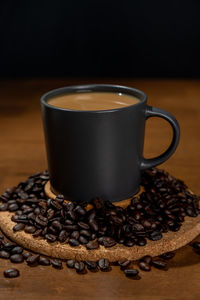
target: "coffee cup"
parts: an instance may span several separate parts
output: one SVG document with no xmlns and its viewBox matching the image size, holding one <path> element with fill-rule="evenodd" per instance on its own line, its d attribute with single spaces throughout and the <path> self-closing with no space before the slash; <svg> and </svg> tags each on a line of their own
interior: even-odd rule
<svg viewBox="0 0 200 300">
<path fill-rule="evenodd" d="M 168 159 L 174 152 L 178 144 L 180 135 L 179 124 L 172 114 L 162 109 L 147 105 L 147 97 L 145 93 L 139 90 L 134 88 L 116 85 L 100 84 L 90 84 L 88 85 L 83 85 L 64 87 L 50 91 L 41 97 L 41 106 L 46 148 L 51 190 L 56 195 L 63 194 L 65 198 L 69 200 L 90 202 L 95 197 L 99 197 L 114 202 L 129 198 L 138 192 L 140 186 L 142 171 L 159 165 Z M 149 159 L 143 158 L 143 151 L 145 127 L 145 121 L 151 117 L 158 117 L 163 118 L 169 122 L 173 130 L 173 137 L 170 145 L 166 151 L 157 157 Z"/>
</svg>

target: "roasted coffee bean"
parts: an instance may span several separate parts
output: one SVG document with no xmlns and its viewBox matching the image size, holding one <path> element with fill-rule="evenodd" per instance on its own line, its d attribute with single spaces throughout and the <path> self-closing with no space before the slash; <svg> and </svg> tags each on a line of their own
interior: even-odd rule
<svg viewBox="0 0 200 300">
<path fill-rule="evenodd" d="M 97 240 L 91 240 L 93 241 L 89 241 L 86 245 L 86 247 L 89 251 L 90 250 L 98 249 L 99 248 L 99 244 Z"/>
<path fill-rule="evenodd" d="M 150 229 L 152 224 L 151 223 L 149 220 L 144 220 L 143 225 L 145 228 Z"/>
<path fill-rule="evenodd" d="M 62 226 L 60 222 L 56 220 L 52 222 L 52 226 L 59 231 L 61 231 L 62 230 Z"/>
<path fill-rule="evenodd" d="M 105 259 L 103 258 L 98 261 L 98 265 L 102 272 L 103 271 L 108 271 L 110 268 L 110 263 L 108 259 Z"/>
<path fill-rule="evenodd" d="M 57 239 L 55 235 L 51 234 L 45 234 L 45 238 L 46 238 L 48 242 L 52 243 L 56 241 L 56 239 Z"/>
<path fill-rule="evenodd" d="M 50 226 L 47 231 L 49 231 L 47 232 L 55 235 L 57 235 L 57 230 L 51 226 Z"/>
<path fill-rule="evenodd" d="M 97 237 L 96 233 L 92 233 L 91 236 L 91 240 L 95 240 Z M 83 235 L 81 232 L 80 233 Z"/>
<path fill-rule="evenodd" d="M 80 236 L 79 238 L 79 242 L 82 244 L 88 244 L 88 240 L 83 236 Z"/>
<path fill-rule="evenodd" d="M 130 247 L 134 246 L 135 244 L 134 240 L 125 240 L 124 243 L 125 246 Z"/>
<path fill-rule="evenodd" d="M 71 260 L 67 260 L 66 263 L 67 267 L 70 268 L 74 268 L 75 262 L 75 260 L 69 259 Z"/>
<path fill-rule="evenodd" d="M 62 269 L 62 261 L 58 259 L 52 259 L 51 261 L 52 267 L 56 268 L 57 269 Z"/>
<path fill-rule="evenodd" d="M 22 254 L 23 250 L 23 248 L 19 246 L 17 246 L 13 248 L 10 253 L 12 254 L 10 255 L 17 254 Z"/>
<path fill-rule="evenodd" d="M 5 242 L 3 245 L 3 249 L 7 251 L 11 251 L 16 245 L 17 247 L 17 244 L 12 242 Z"/>
<path fill-rule="evenodd" d="M 23 258 L 22 254 L 14 254 L 10 256 L 10 261 L 13 263 L 22 263 L 24 260 L 24 256 Z"/>
<path fill-rule="evenodd" d="M 136 245 L 141 246 L 145 246 L 146 244 L 147 243 L 145 238 L 141 237 L 137 239 L 136 244 Z"/>
<path fill-rule="evenodd" d="M 152 260 L 152 257 L 148 255 L 147 255 L 143 257 L 142 256 L 141 261 L 142 261 L 148 264 L 151 264 Z"/>
<path fill-rule="evenodd" d="M 87 265 L 88 270 L 96 270 L 97 268 L 97 263 L 94 261 L 85 261 L 86 267 Z"/>
<path fill-rule="evenodd" d="M 131 269 L 126 269 L 124 270 L 124 274 L 128 277 L 136 277 L 138 274 L 139 273 L 138 270 L 130 268 Z"/>
<path fill-rule="evenodd" d="M 50 264 L 50 260 L 44 257 L 39 257 L 38 263 L 41 265 L 45 266 L 49 266 Z"/>
<path fill-rule="evenodd" d="M 126 269 L 131 263 L 131 261 L 129 260 L 121 260 L 123 261 L 118 261 L 118 264 L 122 270 Z"/>
<path fill-rule="evenodd" d="M 58 240 L 62 243 L 66 241 L 68 236 L 69 236 L 69 233 L 66 232 L 66 230 L 63 230 L 59 233 Z"/>
<path fill-rule="evenodd" d="M 162 238 L 162 234 L 161 233 L 157 231 L 153 231 L 153 232 L 149 234 L 149 239 L 155 241 L 160 240 Z"/>
<path fill-rule="evenodd" d="M 144 261 L 140 261 L 138 264 L 140 269 L 144 271 L 150 271 L 151 270 L 151 266 L 147 263 Z"/>
<path fill-rule="evenodd" d="M 159 256 L 161 257 L 161 258 L 165 260 L 169 260 L 173 258 L 175 255 L 175 253 L 173 252 L 168 252 L 166 253 L 165 253 Z"/>
<path fill-rule="evenodd" d="M 193 242 L 192 245 L 192 247 L 196 250 L 200 250 L 200 242 Z"/>
<path fill-rule="evenodd" d="M 71 238 L 69 240 L 69 244 L 72 246 L 79 246 L 80 244 L 78 240 Z"/>
<path fill-rule="evenodd" d="M 39 237 L 41 235 L 42 231 L 42 229 L 39 229 L 35 231 L 32 235 L 34 237 Z"/>
<path fill-rule="evenodd" d="M 17 211 L 19 209 L 19 205 L 18 207 L 17 203 L 12 203 L 14 204 L 10 204 L 8 207 L 8 210 L 11 212 Z"/>
<path fill-rule="evenodd" d="M 195 217 L 196 215 L 193 208 L 192 207 L 188 207 L 187 209 L 186 207 L 186 214 L 191 217 Z"/>
<path fill-rule="evenodd" d="M 84 262 L 81 261 L 79 262 L 76 261 L 74 265 L 74 267 L 76 271 L 76 272 L 81 274 L 85 273 L 85 266 Z"/>
<path fill-rule="evenodd" d="M 99 228 L 97 223 L 94 218 L 93 220 L 89 221 L 90 228 L 94 231 L 97 232 Z"/>
<path fill-rule="evenodd" d="M 11 220 L 14 222 L 19 222 L 19 216 L 15 214 L 16 215 L 12 215 Z"/>
<path fill-rule="evenodd" d="M 162 269 L 166 268 L 166 262 L 162 260 L 158 259 L 156 259 L 156 258 L 152 260 L 152 265 L 157 268 L 160 269 Z"/>
<path fill-rule="evenodd" d="M 134 224 L 132 228 L 133 228 L 133 231 L 143 231 L 144 230 L 144 226 L 141 224 L 137 223 L 135 224 Z"/>
<path fill-rule="evenodd" d="M 77 231 L 78 230 L 78 226 L 76 225 L 65 225 L 64 228 L 66 231 Z"/>
<path fill-rule="evenodd" d="M 29 256 L 26 260 L 27 264 L 31 266 L 33 266 L 37 264 L 40 256 L 41 255 L 36 254 Z"/>
<path fill-rule="evenodd" d="M 22 253 L 22 254 L 24 258 L 25 259 L 26 259 L 31 256 L 33 255 L 29 252 L 26 252 Z"/>
<path fill-rule="evenodd" d="M 26 225 L 24 229 L 25 232 L 28 233 L 34 233 L 36 230 L 37 229 L 33 226 Z"/>
<path fill-rule="evenodd" d="M 78 222 L 79 227 L 83 229 L 88 230 L 90 228 L 88 224 L 83 222 Z"/>
<path fill-rule="evenodd" d="M 36 223 L 42 226 L 47 226 L 47 224 L 48 222 L 41 219 L 41 215 L 37 215 L 35 219 Z"/>
<path fill-rule="evenodd" d="M 8 252 L 4 250 L 0 250 L 0 258 L 9 259 L 10 255 L 9 252 Z"/>
<path fill-rule="evenodd" d="M 0 211 L 6 211 L 8 208 L 8 204 L 6 203 L 4 203 L 0 205 Z"/>
<path fill-rule="evenodd" d="M 62 209 L 62 207 L 57 200 L 53 200 L 52 199 L 51 204 L 55 209 L 60 210 Z"/>
<path fill-rule="evenodd" d="M 82 207 L 78 205 L 77 205 L 74 210 L 78 215 L 82 216 L 82 217 L 86 215 L 86 210 Z"/>
<path fill-rule="evenodd" d="M 9 278 L 15 278 L 20 276 L 20 274 L 19 270 L 18 270 L 14 268 L 9 268 L 11 269 L 8 269 L 4 271 L 4 277 Z"/>
<path fill-rule="evenodd" d="M 78 240 L 80 236 L 80 235 L 79 231 L 73 231 L 71 234 L 71 238 L 74 239 Z"/>
<path fill-rule="evenodd" d="M 80 230 L 80 235 L 87 237 L 91 237 L 92 236 L 90 231 L 86 230 Z M 96 236 L 95 237 L 96 239 Z"/>
<path fill-rule="evenodd" d="M 16 224 L 13 228 L 14 233 L 15 232 L 23 230 L 25 226 L 25 224 L 21 223 Z"/>
<path fill-rule="evenodd" d="M 68 210 L 66 214 L 68 218 L 69 217 L 71 220 L 75 221 L 77 217 L 76 213 L 72 210 L 69 210 L 69 212 Z"/>
<path fill-rule="evenodd" d="M 107 248 L 112 247 L 115 245 L 116 245 L 116 240 L 115 242 L 114 238 L 110 237 L 103 237 L 102 244 L 105 245 L 103 246 Z"/>
</svg>

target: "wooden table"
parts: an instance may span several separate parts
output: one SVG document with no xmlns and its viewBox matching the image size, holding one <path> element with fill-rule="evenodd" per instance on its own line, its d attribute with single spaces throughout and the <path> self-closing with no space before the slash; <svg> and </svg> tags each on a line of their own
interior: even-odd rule
<svg viewBox="0 0 200 300">
<path fill-rule="evenodd" d="M 149 104 L 168 110 L 176 116 L 180 124 L 181 130 L 181 139 L 180 144 L 175 154 L 162 167 L 174 175 L 184 180 L 195 193 L 200 194 L 200 80 L 192 80 L 112 79 L 99 80 L 39 79 L 26 79 L 24 80 L 2 80 L 0 86 L 0 192 L 3 192 L 6 188 L 17 184 L 28 177 L 32 173 L 46 168 L 45 150 L 40 112 L 39 98 L 45 92 L 51 89 L 67 85 L 92 82 L 105 83 L 114 83 L 132 86 L 142 90 L 149 95 Z M 122 272 L 115 266 L 111 272 L 107 273 L 99 272 L 94 274 L 90 273 L 82 276 L 76 274 L 74 270 L 70 270 L 65 267 L 61 271 L 46 267 L 31 268 L 23 264 L 17 266 L 22 274 L 20 278 L 9 280 L 4 278 L 2 273 L 11 263 L 1 259 L 0 270 L 0 299 L 4 300 L 61 299 L 140 299 L 200 299 L 200 286 L 199 282 L 200 272 L 200 256 L 193 254 L 192 248 L 188 246 L 178 252 L 175 259 L 171 261 L 167 272 L 154 269 L 149 273 L 141 272 L 142 279 L 138 281 L 125 278 Z M 145 145 L 145 157 L 153 157 L 166 149 L 172 135 L 169 125 L 161 119 L 154 118 L 147 121 Z"/>
</svg>

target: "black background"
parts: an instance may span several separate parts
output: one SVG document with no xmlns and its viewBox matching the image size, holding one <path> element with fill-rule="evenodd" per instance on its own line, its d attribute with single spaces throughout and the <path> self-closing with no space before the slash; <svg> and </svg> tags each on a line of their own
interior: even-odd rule
<svg viewBox="0 0 200 300">
<path fill-rule="evenodd" d="M 0 77 L 40 76 L 67 76 L 71 77 L 82 76 L 137 76 L 142 77 L 146 76 L 183 77 L 200 77 L 200 0 L 181 1 L 175 0 L 162 1 L 136 0 L 123 1 L 95 0 L 91 1 L 83 0 L 56 0 L 22 0 L 0 0 Z"/>
</svg>

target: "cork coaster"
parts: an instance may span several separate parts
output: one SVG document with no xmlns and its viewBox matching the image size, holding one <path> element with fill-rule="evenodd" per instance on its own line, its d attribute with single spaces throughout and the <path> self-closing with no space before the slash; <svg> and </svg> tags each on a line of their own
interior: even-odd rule
<svg viewBox="0 0 200 300">
<path fill-rule="evenodd" d="M 48 198 L 55 199 L 56 197 L 56 196 L 52 191 L 50 185 L 50 181 L 47 181 L 46 185 L 45 183 L 44 189 L 45 193 Z M 125 199 L 121 201 L 113 202 L 114 205 L 119 206 L 123 208 L 127 207 L 130 203 L 130 200 L 133 198 L 128 198 L 130 199 Z M 138 193 L 134 195 L 134 197 L 139 195 L 140 194 L 144 191 L 144 188 L 142 187 L 140 187 L 140 189 Z M 93 209 L 91 208 L 94 207 L 90 204 L 89 204 L 85 207 L 86 209 L 87 210 Z M 64 201 L 68 202 L 70 201 L 66 200 Z"/>
<path fill-rule="evenodd" d="M 101 258 L 108 258 L 111 262 L 124 259 L 137 260 L 146 255 L 157 256 L 169 251 L 175 250 L 187 244 L 200 234 L 200 215 L 195 218 L 186 217 L 181 229 L 177 232 L 170 232 L 163 234 L 163 238 L 158 241 L 148 241 L 146 245 L 142 247 L 140 246 L 126 247 L 120 244 L 115 245 L 114 247 L 108 248 L 101 246 L 95 250 L 88 250 L 83 246 L 72 247 L 66 243 L 61 244 L 60 242 L 49 243 L 45 240 L 41 238 L 33 238 L 31 234 L 28 234 L 23 231 L 14 233 L 12 229 L 16 223 L 11 221 L 12 213 L 5 211 L 7 212 L 0 212 L 0 226 L 2 231 L 13 241 L 25 248 L 41 254 L 56 258 L 66 259 L 89 260 L 93 260 L 95 261 Z"/>
</svg>

